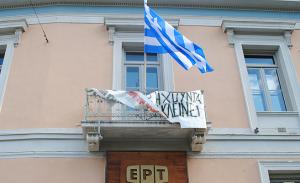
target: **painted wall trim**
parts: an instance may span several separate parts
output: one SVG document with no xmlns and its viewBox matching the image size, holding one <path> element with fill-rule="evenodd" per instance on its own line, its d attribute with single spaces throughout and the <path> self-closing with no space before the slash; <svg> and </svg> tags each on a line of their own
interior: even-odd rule
<svg viewBox="0 0 300 183">
<path fill-rule="evenodd" d="M 105 152 L 90 153 L 88 150 L 87 144 L 83 137 L 81 129 L 79 128 L 61 129 L 58 128 L 54 129 L 29 129 L 7 130 L 0 130 L 0 158 L 35 157 L 92 157 L 97 156 L 102 157 Z M 215 132 L 207 136 L 207 141 L 204 145 L 203 151 L 199 153 L 189 153 L 190 158 L 272 158 L 300 158 L 300 135 L 289 135 L 273 136 L 269 135 L 237 134 L 234 129 L 231 134 L 229 129 L 225 130 L 229 134 L 218 134 Z M 142 141 L 136 146 L 143 147 L 143 143 Z M 123 145 L 126 150 L 126 145 Z M 269 145 L 266 147 L 266 143 Z"/>
<path fill-rule="evenodd" d="M 55 23 L 71 23 L 94 24 L 104 24 L 105 18 L 109 17 L 111 19 L 117 19 L 125 17 L 131 19 L 142 19 L 143 15 L 133 14 L 125 14 L 120 15 L 116 14 L 109 13 L 111 14 L 103 13 L 93 13 L 83 14 L 65 13 L 61 12 L 63 13 L 39 14 L 40 22 L 44 24 Z M 224 19 L 228 20 L 239 21 L 252 21 L 257 20 L 256 18 L 238 17 L 240 18 L 229 17 L 223 16 L 225 17 L 215 16 L 198 16 L 182 15 L 180 16 L 176 15 L 172 16 L 162 16 L 165 18 L 171 20 L 179 20 L 179 26 L 202 26 L 217 27 L 221 27 L 222 23 Z M 39 23 L 36 17 L 30 14 L 28 15 L 23 15 L 7 16 L 3 15 L 0 20 L 7 21 L 13 21 L 21 19 L 25 19 L 29 25 L 34 25 Z M 274 22 L 278 21 L 278 18 L 260 18 L 266 22 Z M 300 21 L 297 19 L 293 20 L 295 24 L 293 29 L 300 29 Z M 284 19 L 282 20 L 289 21 Z M 175 24 L 177 23 L 173 21 Z"/>
<path fill-rule="evenodd" d="M 41 137 L 45 139 L 52 138 L 52 139 L 59 138 L 64 137 L 62 138 L 77 139 L 84 139 L 82 131 L 82 128 L 29 128 L 27 129 L 4 130 L 0 130 L 0 141 L 8 139 L 6 138 L 11 138 L 16 140 L 20 137 L 24 138 L 31 137 L 36 138 L 36 137 L 40 138 Z M 272 135 L 268 135 L 256 134 L 248 128 L 211 128 L 208 132 L 207 138 L 213 140 L 271 140 L 300 140 L 300 135 L 282 134 Z"/>
<path fill-rule="evenodd" d="M 178 1 L 173 0 L 165 1 L 161 0 L 157 0 L 153 3 L 149 2 L 148 4 L 151 6 L 168 7 L 183 7 L 187 8 L 188 7 L 193 8 L 202 7 L 218 9 L 249 9 L 274 10 L 295 11 L 299 10 L 299 1 L 289 1 L 287 4 L 285 0 L 271 1 L 260 1 L 259 3 L 255 1 L 239 1 L 225 0 L 221 1 L 217 0 L 210 0 L 196 1 L 192 0 Z M 70 5 L 93 6 L 118 6 L 139 7 L 143 6 L 143 2 L 135 0 L 119 1 L 121 0 L 91 0 L 87 1 L 79 0 L 35 0 L 31 5 L 25 0 L 12 0 L 0 2 L 0 8 L 9 8 L 26 7 L 33 6 L 37 7 L 38 6 L 61 5 L 67 5 L 72 6 Z"/>
</svg>

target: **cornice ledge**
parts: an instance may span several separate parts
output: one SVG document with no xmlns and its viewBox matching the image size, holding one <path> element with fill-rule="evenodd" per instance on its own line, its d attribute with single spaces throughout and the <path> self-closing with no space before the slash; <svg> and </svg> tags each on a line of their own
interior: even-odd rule
<svg viewBox="0 0 300 183">
<path fill-rule="evenodd" d="M 143 32 L 144 28 L 144 21 L 143 17 L 105 17 L 104 19 L 104 23 L 108 31 L 109 35 L 109 41 L 112 45 L 113 41 L 115 32 Z M 177 28 L 179 25 L 179 19 L 166 19 L 167 22 L 175 28 Z"/>
<path fill-rule="evenodd" d="M 289 11 L 299 11 L 299 1 L 291 1 L 288 3 L 282 0 L 274 1 L 261 1 L 257 2 L 253 1 L 249 1 L 223 0 L 224 1 L 216 0 L 201 0 L 203 1 L 187 0 L 183 1 L 173 0 L 166 1 L 160 0 L 155 0 L 157 1 L 147 3 L 153 7 L 176 7 L 183 8 L 181 7 L 194 8 L 221 9 L 226 9 L 261 10 Z M 36 6 L 37 7 L 41 6 L 62 5 L 68 5 L 75 6 L 73 5 L 82 6 L 114 6 L 125 7 L 123 6 L 132 7 L 139 7 L 143 6 L 143 2 L 136 0 L 87 0 L 46 0 L 34 0 L 31 4 L 26 0 L 5 0 L 4 2 L 0 1 L 0 8 L 15 8 Z"/>
<path fill-rule="evenodd" d="M 28 23 L 27 23 L 26 19 L 20 19 L 18 20 L 1 21 L 0 22 L 0 32 L 13 32 L 18 29 L 22 30 L 24 32 L 26 31 L 28 27 Z"/>
<path fill-rule="evenodd" d="M 1 21 L 0 22 L 0 34 L 6 35 L 7 34 L 14 34 L 14 45 L 17 46 L 19 45 L 21 41 L 21 37 L 22 33 L 26 31 L 28 27 L 28 23 L 27 23 L 26 19 L 19 19 L 19 20 Z"/>
<path fill-rule="evenodd" d="M 286 31 L 293 31 L 295 28 L 296 22 L 288 21 L 272 21 L 260 20 L 256 21 L 252 20 L 247 20 L 243 21 L 239 20 L 238 21 L 232 20 L 223 20 L 221 26 L 223 31 L 226 32 L 231 29 L 236 32 L 243 32 L 245 31 L 250 32 L 248 31 L 255 32 L 266 32 L 283 33 Z"/>
<path fill-rule="evenodd" d="M 283 36 L 288 47 L 292 47 L 291 36 L 292 32 L 296 29 L 296 22 L 290 21 L 278 21 L 258 20 L 223 20 L 221 26 L 223 32 L 227 34 L 229 44 L 234 45 L 235 35 L 241 34 L 248 35 L 261 35 L 265 34 L 274 35 L 279 35 Z"/>
<path fill-rule="evenodd" d="M 128 17 L 124 18 L 114 17 L 105 17 L 104 22 L 108 30 L 110 26 L 111 27 L 115 27 L 116 29 L 116 31 L 125 31 L 137 29 L 136 31 L 139 31 L 144 28 L 144 21 L 143 17 Z M 179 19 L 166 19 L 167 22 L 171 25 L 176 28 L 179 26 Z"/>
</svg>

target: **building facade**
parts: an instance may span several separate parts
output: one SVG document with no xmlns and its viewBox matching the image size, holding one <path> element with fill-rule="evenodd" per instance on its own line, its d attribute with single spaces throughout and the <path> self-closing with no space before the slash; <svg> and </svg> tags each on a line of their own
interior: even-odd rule
<svg viewBox="0 0 300 183">
<path fill-rule="evenodd" d="M 186 72 L 168 55 L 147 54 L 147 66 L 144 65 L 143 42 L 143 1 L 96 0 L 87 1 L 25 0 L 0 1 L 0 176 L 0 182 L 10 183 L 21 182 L 29 183 L 44 182 L 101 183 L 124 182 L 215 183 L 224 182 L 251 183 L 256 182 L 267 183 L 300 182 L 300 3 L 296 1 L 264 1 L 258 2 L 236 1 L 166 1 L 158 0 L 147 2 L 153 9 L 184 35 L 203 48 L 207 59 L 216 71 L 202 75 L 194 68 Z M 180 124 L 172 124 L 156 116 L 149 117 L 144 111 L 133 111 L 117 105 L 106 104 L 92 92 L 91 88 L 115 90 L 143 90 L 146 72 L 147 93 L 154 91 L 183 92 L 202 90 L 204 94 L 207 128 L 202 129 L 180 128 Z"/>
</svg>

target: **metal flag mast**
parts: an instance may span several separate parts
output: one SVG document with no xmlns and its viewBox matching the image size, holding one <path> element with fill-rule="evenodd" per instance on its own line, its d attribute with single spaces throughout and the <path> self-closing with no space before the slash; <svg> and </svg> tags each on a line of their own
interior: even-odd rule
<svg viewBox="0 0 300 183">
<path fill-rule="evenodd" d="M 145 95 L 147 95 L 147 80 L 146 82 L 147 78 L 145 77 L 147 77 L 146 73 L 147 75 L 147 56 L 145 50 L 145 48 L 143 52 L 144 52 L 144 74 L 143 78 L 144 82 L 143 90 Z M 147 4 L 147 0 L 144 0 L 144 5 Z M 144 44 L 145 42 L 145 36 L 144 38 Z"/>
<path fill-rule="evenodd" d="M 144 53 L 144 79 L 143 77 L 144 81 L 144 89 L 143 87 L 145 95 L 147 95 L 147 80 L 146 75 L 147 77 L 146 73 L 147 75 L 147 56 L 145 50 Z"/>
</svg>

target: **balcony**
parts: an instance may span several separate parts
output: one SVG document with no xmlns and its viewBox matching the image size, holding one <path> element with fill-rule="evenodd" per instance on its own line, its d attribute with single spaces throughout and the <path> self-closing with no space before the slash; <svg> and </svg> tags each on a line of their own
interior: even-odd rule
<svg viewBox="0 0 300 183">
<path fill-rule="evenodd" d="M 165 116 L 158 112 L 150 112 L 149 110 L 141 109 L 132 109 L 118 101 L 106 96 L 106 98 L 95 89 L 86 89 L 86 102 L 84 108 L 84 119 L 81 123 L 84 136 L 88 144 L 89 151 L 93 152 L 98 151 L 179 151 L 201 151 L 204 143 L 207 130 L 207 128 L 181 128 L 180 123 L 172 123 L 167 120 Z"/>
</svg>

